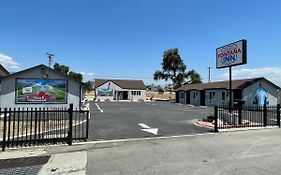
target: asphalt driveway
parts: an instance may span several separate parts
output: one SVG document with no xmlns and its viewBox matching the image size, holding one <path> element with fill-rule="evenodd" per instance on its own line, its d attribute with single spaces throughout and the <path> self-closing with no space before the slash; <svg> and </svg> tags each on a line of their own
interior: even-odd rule
<svg viewBox="0 0 281 175">
<path fill-rule="evenodd" d="M 171 136 L 195 134 L 206 133 L 210 131 L 207 129 L 198 127 L 193 124 L 196 119 L 200 119 L 214 113 L 212 108 L 205 109 L 198 107 L 190 107 L 186 105 L 181 105 L 169 102 L 149 102 L 145 103 L 107 102 L 97 102 L 98 106 L 104 111 L 100 112 L 94 102 L 91 102 L 90 106 L 91 112 L 91 119 L 89 123 L 89 140 L 107 140 L 120 139 L 139 138 L 148 137 Z M 157 135 L 141 130 L 147 127 L 158 129 Z M 138 125 L 141 123 L 145 125 Z"/>
</svg>

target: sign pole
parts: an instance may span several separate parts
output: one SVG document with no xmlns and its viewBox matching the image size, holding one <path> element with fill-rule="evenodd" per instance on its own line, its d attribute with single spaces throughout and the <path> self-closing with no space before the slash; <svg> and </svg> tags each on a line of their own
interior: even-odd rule
<svg viewBox="0 0 281 175">
<path fill-rule="evenodd" d="M 232 109 L 231 111 L 232 103 L 232 66 L 229 66 L 229 111 L 231 114 Z"/>
<path fill-rule="evenodd" d="M 247 41 L 243 39 L 238 41 L 237 41 L 227 45 L 220 47 L 216 49 L 216 68 L 222 68 L 229 67 L 229 107 L 228 105 L 230 114 L 232 110 L 234 96 L 232 96 L 233 92 L 232 94 L 232 66 L 236 66 L 244 64 L 248 63 L 247 62 Z"/>
</svg>

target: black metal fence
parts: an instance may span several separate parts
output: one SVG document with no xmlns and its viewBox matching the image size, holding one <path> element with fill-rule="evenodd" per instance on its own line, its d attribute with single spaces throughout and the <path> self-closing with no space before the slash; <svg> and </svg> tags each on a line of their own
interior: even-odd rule
<svg viewBox="0 0 281 175">
<path fill-rule="evenodd" d="M 214 110 L 215 112 L 214 130 L 216 133 L 220 129 L 240 128 L 244 128 L 251 127 L 249 128 L 257 127 L 278 126 L 280 127 L 280 106 L 279 104 L 276 106 L 269 106 L 265 105 L 261 106 L 247 106 L 232 108 L 230 109 L 226 107 L 222 106 L 215 106 Z"/>
<path fill-rule="evenodd" d="M 32 145 L 48 143 L 65 142 L 71 145 L 73 140 L 84 140 L 88 138 L 89 111 L 87 110 L 73 109 L 73 105 L 71 103 L 69 108 L 28 108 L 23 109 L 17 108 L 12 109 L 10 108 L 0 109 L 0 144 L 2 148 L 2 152 L 7 147 L 29 146 Z"/>
</svg>

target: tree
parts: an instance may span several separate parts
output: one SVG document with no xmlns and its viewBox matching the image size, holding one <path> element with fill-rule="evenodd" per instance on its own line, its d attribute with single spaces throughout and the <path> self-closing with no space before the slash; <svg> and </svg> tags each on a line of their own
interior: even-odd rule
<svg viewBox="0 0 281 175">
<path fill-rule="evenodd" d="M 164 87 L 164 91 L 172 91 L 172 85 L 170 84 L 168 84 Z"/>
<path fill-rule="evenodd" d="M 83 79 L 83 75 L 82 74 L 71 71 L 70 71 L 68 75 L 70 76 L 68 77 L 70 77 L 81 82 L 82 82 Z"/>
<path fill-rule="evenodd" d="M 71 71 L 70 71 L 68 66 L 57 63 L 55 63 L 53 67 L 55 71 L 56 70 L 60 72 L 65 74 L 74 79 L 82 82 L 83 78 L 83 75 L 82 74 Z"/>
<path fill-rule="evenodd" d="M 147 85 L 145 86 L 148 91 L 150 91 L 152 86 L 151 85 Z"/>
<path fill-rule="evenodd" d="M 175 89 L 180 87 L 185 83 L 198 83 L 202 82 L 201 79 L 200 75 L 194 70 L 192 70 L 188 72 L 186 70 L 186 66 L 181 58 L 181 57 L 177 48 L 173 49 L 170 49 L 165 51 L 163 55 L 163 59 L 161 64 L 162 66 L 162 71 L 158 70 L 154 73 L 153 78 L 154 76 L 154 80 L 164 80 L 166 81 L 171 80 L 173 85 L 174 90 Z M 188 79 L 189 81 L 186 80 Z"/>
<path fill-rule="evenodd" d="M 87 81 L 86 83 L 85 81 L 85 86 L 88 91 L 92 91 L 93 90 L 94 82 L 92 81 Z"/>
<path fill-rule="evenodd" d="M 160 87 L 158 90 L 159 95 L 160 94 L 163 94 L 164 93 L 164 89 Z"/>
<path fill-rule="evenodd" d="M 67 74 L 69 73 L 69 67 L 64 65 L 61 65 L 57 63 L 56 62 L 53 66 L 54 69 L 62 73 Z"/>
<path fill-rule="evenodd" d="M 188 76 L 189 80 L 188 79 L 187 83 L 195 84 L 193 83 L 202 83 L 202 80 L 200 74 L 199 74 L 194 70 L 192 70 L 188 72 Z"/>
</svg>

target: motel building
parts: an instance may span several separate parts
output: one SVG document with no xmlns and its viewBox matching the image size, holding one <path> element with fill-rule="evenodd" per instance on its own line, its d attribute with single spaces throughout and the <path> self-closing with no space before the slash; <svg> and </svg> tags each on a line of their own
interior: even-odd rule
<svg viewBox="0 0 281 175">
<path fill-rule="evenodd" d="M 142 101 L 146 100 L 146 88 L 142 80 L 120 80 L 114 79 L 116 80 L 104 79 L 96 79 L 95 82 L 95 100 L 98 101 L 117 101 L 121 100 L 138 101 Z"/>
<path fill-rule="evenodd" d="M 0 99 L 0 108 L 67 108 L 72 103 L 75 108 L 81 108 L 81 98 L 83 93 L 82 86 L 81 82 L 71 78 L 71 77 L 42 64 L 37 66 L 30 68 L 14 73 L 10 73 L 2 66 L 0 66 L 0 78 L 1 82 Z"/>
<path fill-rule="evenodd" d="M 265 78 L 261 77 L 263 78 L 258 78 L 235 80 L 232 81 L 232 90 L 233 88 L 232 95 L 233 99 L 232 104 L 235 105 L 264 105 L 264 104 L 269 105 L 277 105 L 278 93 L 281 88 Z M 229 81 L 222 81 L 218 82 L 203 83 L 191 84 L 186 84 L 176 90 L 176 102 L 182 104 L 189 104 L 197 106 L 212 106 L 216 105 L 227 106 L 229 103 Z"/>
</svg>

